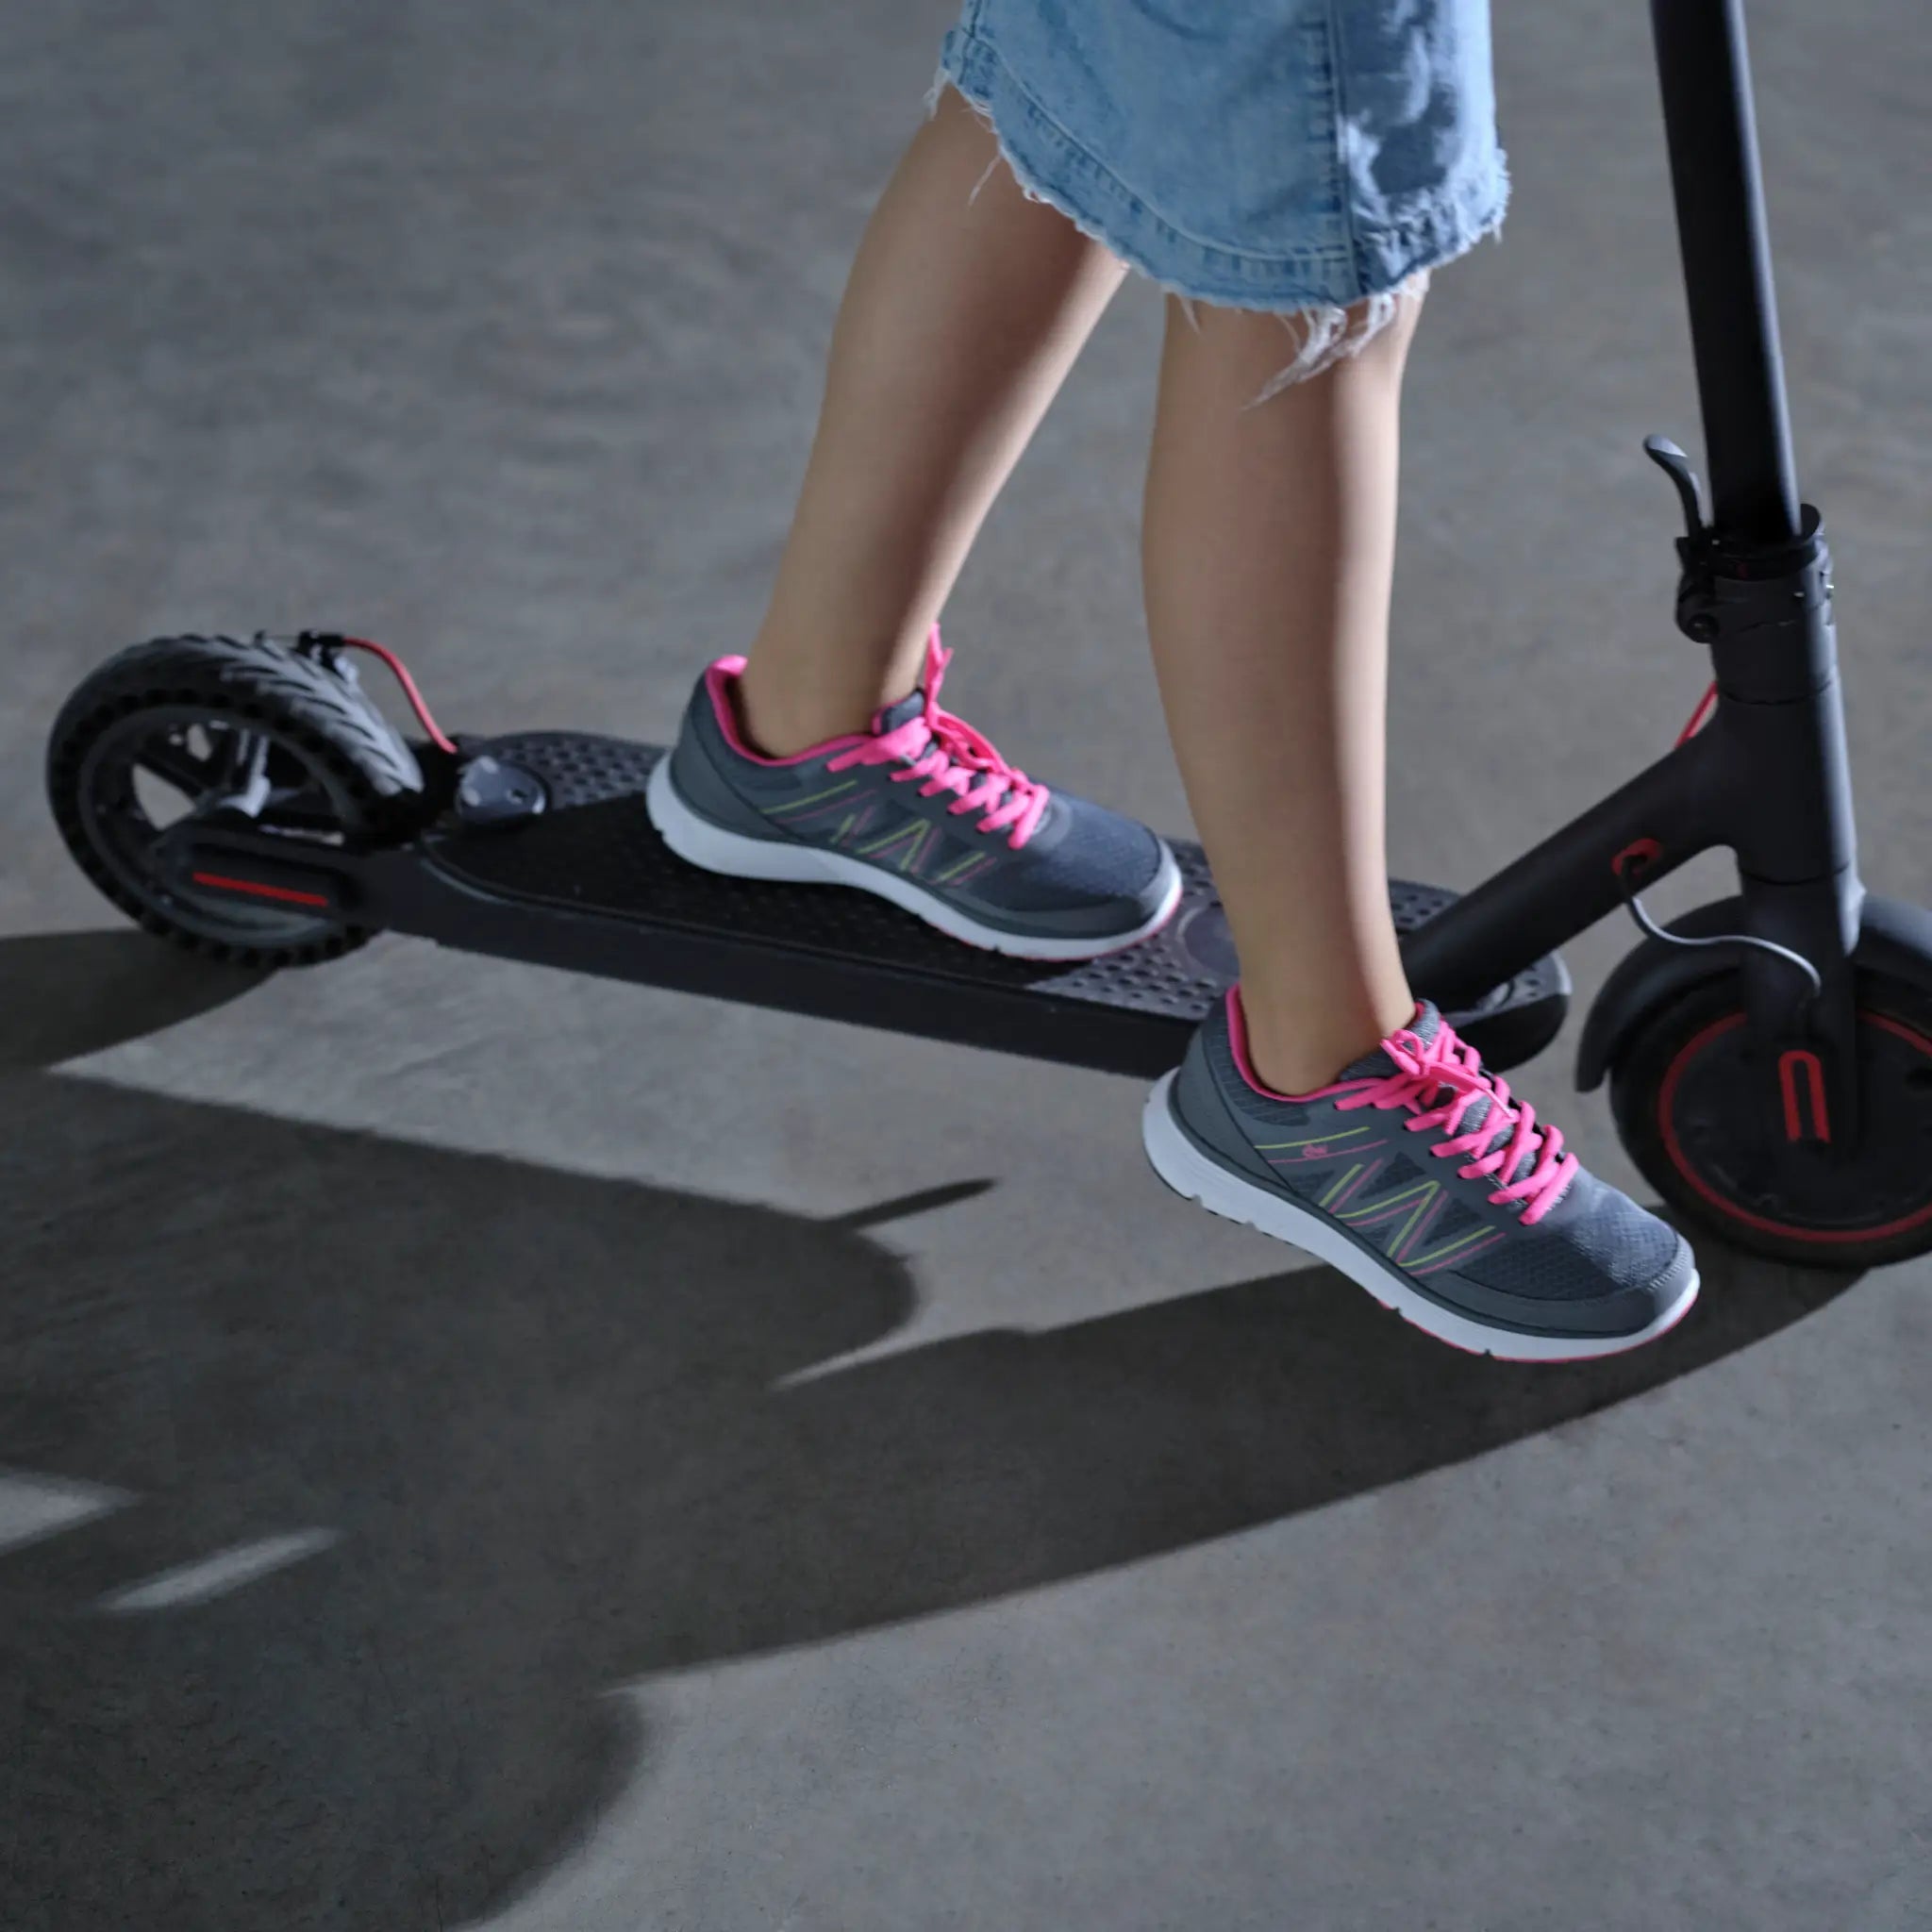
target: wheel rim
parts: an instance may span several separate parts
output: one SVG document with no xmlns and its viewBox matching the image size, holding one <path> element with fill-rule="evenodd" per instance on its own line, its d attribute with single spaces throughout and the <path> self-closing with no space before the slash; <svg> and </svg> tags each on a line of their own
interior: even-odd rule
<svg viewBox="0 0 1932 1932">
<path fill-rule="evenodd" d="M 170 858 L 172 844 L 189 825 L 223 808 L 244 812 L 256 828 L 307 842 L 341 843 L 347 804 L 338 780 L 310 752 L 273 726 L 192 704 L 147 706 L 109 724 L 88 746 L 77 774 L 75 807 L 86 843 L 122 891 L 162 919 L 194 935 L 243 949 L 276 950 L 322 942 L 341 931 L 336 920 L 283 906 L 185 890 Z"/>
<path fill-rule="evenodd" d="M 1809 1069 L 1798 1058 L 1779 1070 L 1783 1114 L 1769 1114 L 1755 1097 L 1767 1090 L 1765 1068 L 1750 1047 L 1741 1010 L 1712 1020 L 1676 1048 L 1657 1091 L 1657 1123 L 1665 1154 L 1681 1178 L 1707 1205 L 1726 1219 L 1783 1240 L 1829 1248 L 1899 1238 L 1932 1224 L 1932 1039 L 1916 1025 L 1871 1008 L 1858 1008 L 1857 1044 L 1866 1117 L 1860 1145 L 1852 1158 L 1812 1139 L 1802 1160 L 1789 1163 L 1779 1143 L 1794 1129 L 1817 1126 Z"/>
</svg>

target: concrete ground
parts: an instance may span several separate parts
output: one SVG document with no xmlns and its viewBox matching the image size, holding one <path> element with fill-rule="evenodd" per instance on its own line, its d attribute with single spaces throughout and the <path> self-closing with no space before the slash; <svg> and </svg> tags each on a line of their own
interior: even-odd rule
<svg viewBox="0 0 1932 1932">
<path fill-rule="evenodd" d="M 1665 1344 L 1606 1367 L 1531 1371 L 1464 1358 L 1397 1324 L 1333 1274 L 1170 1198 L 1143 1168 L 1137 1084 L 382 941 L 344 962 L 254 986 L 181 962 L 123 926 L 59 849 L 39 789 L 42 734 L 71 684 L 119 644 L 166 631 L 343 625 L 403 647 L 451 724 L 576 724 L 661 737 L 705 656 L 742 644 L 758 614 L 807 447 L 833 307 L 867 208 L 917 118 L 950 0 L 717 4 L 67 0 L 0 19 L 0 594 L 9 700 L 0 716 L 0 1921 L 13 1931 L 908 1932 L 1906 1928 L 1932 1924 L 1932 1264 L 1845 1279 L 1744 1262 L 1704 1240 L 1702 1304 Z M 1698 434 L 1642 6 L 1552 0 L 1499 8 L 1496 58 L 1517 198 L 1506 239 L 1440 277 L 1412 372 L 1392 721 L 1394 869 L 1465 887 L 1666 746 L 1706 675 L 1669 620 L 1676 508 L 1641 437 Z M 1761 109 L 1804 485 L 1832 516 L 1865 874 L 1875 890 L 1932 900 L 1926 515 L 1932 501 L 1932 220 L 1919 189 L 1932 55 L 1907 0 L 1756 0 Z M 1135 525 L 1160 309 L 1128 288 L 995 516 L 949 614 L 958 705 L 1029 768 L 1185 833 L 1139 619 Z M 1519 1082 L 1611 1178 L 1636 1186 L 1597 1097 L 1567 1091 L 1575 1024 Z M 1569 949 L 1586 997 L 1633 938 L 1611 923 Z M 1715 858 L 1656 895 L 1672 911 L 1724 889 Z"/>
</svg>

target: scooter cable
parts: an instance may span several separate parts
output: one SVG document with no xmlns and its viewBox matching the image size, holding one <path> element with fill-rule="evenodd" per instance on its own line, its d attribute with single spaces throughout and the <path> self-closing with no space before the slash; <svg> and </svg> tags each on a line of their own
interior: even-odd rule
<svg viewBox="0 0 1932 1932">
<path fill-rule="evenodd" d="M 455 756 L 459 749 L 439 727 L 408 668 L 394 652 L 378 643 L 359 638 L 344 636 L 340 641 L 344 647 L 360 650 L 373 655 L 385 663 L 396 679 L 427 737 L 441 751 Z"/>
<path fill-rule="evenodd" d="M 1694 947 L 1742 945 L 1755 947 L 1789 961 L 1805 973 L 1811 984 L 1810 1000 L 1815 1001 L 1823 991 L 1822 974 L 1810 960 L 1795 951 L 1756 935 L 1739 934 L 1692 937 L 1668 931 L 1657 924 L 1641 903 L 1641 897 L 1633 889 L 1624 901 L 1640 928 L 1656 941 L 1678 946 Z M 1714 708 L 1718 692 L 1717 683 L 1713 681 L 1678 736 L 1675 744 L 1682 745 L 1703 726 Z M 1624 875 L 1624 853 L 1619 855 L 1612 867 L 1621 880 Z"/>
</svg>

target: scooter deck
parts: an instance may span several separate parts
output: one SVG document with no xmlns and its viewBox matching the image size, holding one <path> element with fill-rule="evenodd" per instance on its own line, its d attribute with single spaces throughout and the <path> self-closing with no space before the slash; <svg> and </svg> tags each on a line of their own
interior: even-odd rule
<svg viewBox="0 0 1932 1932">
<path fill-rule="evenodd" d="M 1158 934 L 1107 957 L 1074 964 L 1012 958 L 954 941 L 884 899 L 850 887 L 746 881 L 696 869 L 669 851 L 650 823 L 643 794 L 661 748 L 588 733 L 541 731 L 458 741 L 465 770 L 487 755 L 509 782 L 541 797 L 541 806 L 483 823 L 454 801 L 414 834 L 377 845 L 335 845 L 258 825 L 241 814 L 217 814 L 185 826 L 173 859 L 197 887 L 325 907 L 351 927 L 408 933 L 461 949 L 1124 1074 L 1155 1076 L 1177 1063 L 1193 1029 L 1238 973 L 1230 934 L 1200 848 L 1174 841 L 1186 889 L 1176 914 Z M 1517 1065 L 1550 1043 L 1566 1014 L 1571 983 L 1559 956 L 1550 953 L 1471 1007 L 1449 1007 L 1448 1017 L 1496 1069 Z M 1399 932 L 1413 933 L 1457 898 L 1444 889 L 1391 880 L 1391 907 Z"/>
<path fill-rule="evenodd" d="M 504 826 L 474 827 L 449 812 L 409 844 L 365 857 L 357 868 L 354 919 L 461 948 L 1124 1074 L 1156 1075 L 1177 1063 L 1194 1026 L 1237 973 L 1226 924 L 1199 847 L 1175 842 L 1187 883 L 1181 908 L 1160 933 L 1109 957 L 1074 964 L 1014 959 L 960 944 L 881 898 L 851 888 L 740 880 L 703 872 L 670 853 L 649 822 L 642 793 L 661 748 L 568 730 L 461 740 L 465 756 L 486 753 L 541 780 L 545 808 Z M 1517 1064 L 1547 1044 L 1561 1024 L 1571 985 L 1561 960 L 1553 953 L 1453 1021 L 1496 1067 Z M 1391 881 L 1391 901 L 1399 929 L 1417 927 L 1457 896 L 1439 888 Z"/>
</svg>

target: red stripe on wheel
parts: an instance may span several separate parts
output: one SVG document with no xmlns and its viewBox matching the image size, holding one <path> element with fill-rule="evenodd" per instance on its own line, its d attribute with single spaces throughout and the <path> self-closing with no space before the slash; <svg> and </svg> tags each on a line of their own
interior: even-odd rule
<svg viewBox="0 0 1932 1932">
<path fill-rule="evenodd" d="M 1720 1194 L 1690 1165 L 1677 1139 L 1671 1108 L 1679 1078 L 1691 1058 L 1709 1040 L 1743 1024 L 1746 1017 L 1740 1012 L 1711 1022 L 1682 1047 L 1673 1060 L 1658 1092 L 1657 1118 L 1663 1144 L 1674 1165 L 1691 1188 L 1722 1214 L 1744 1224 L 1789 1240 L 1824 1245 L 1880 1240 L 1911 1230 L 1932 1221 L 1932 1204 L 1882 1226 L 1846 1230 L 1813 1230 L 1788 1225 L 1753 1213 Z M 1859 1008 L 1858 1019 L 1897 1036 L 1932 1060 L 1932 1041 L 1888 1016 Z"/>
<path fill-rule="evenodd" d="M 1790 1049 L 1779 1058 L 1779 1074 L 1787 1140 L 1794 1143 L 1804 1137 L 1797 1093 L 1796 1073 L 1801 1067 L 1806 1074 L 1815 1137 L 1823 1142 L 1829 1143 L 1830 1136 L 1821 1061 L 1815 1053 L 1803 1049 Z"/>
<path fill-rule="evenodd" d="M 273 900 L 328 908 L 330 900 L 325 895 L 253 881 L 199 872 L 190 874 L 193 883 Z"/>
</svg>

